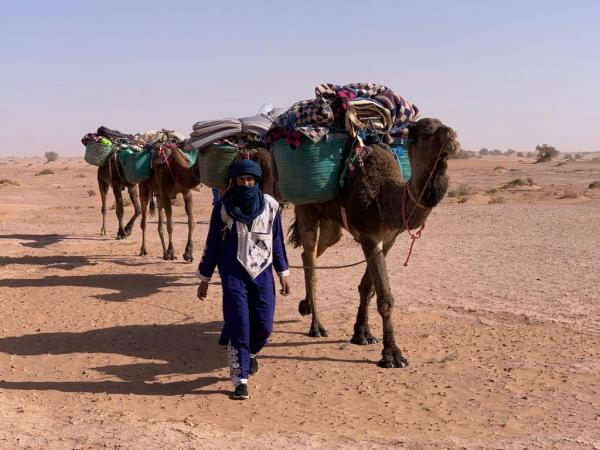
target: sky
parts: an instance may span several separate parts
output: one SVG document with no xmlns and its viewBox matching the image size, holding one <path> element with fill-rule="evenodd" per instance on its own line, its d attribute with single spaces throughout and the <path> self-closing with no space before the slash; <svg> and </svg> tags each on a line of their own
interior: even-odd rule
<svg viewBox="0 0 600 450">
<path fill-rule="evenodd" d="M 326 82 L 341 84 L 363 81 L 382 83 L 419 107 L 422 117 L 436 117 L 456 130 L 464 150 L 491 149 L 533 151 L 538 144 L 548 144 L 567 152 L 600 150 L 600 2 L 596 1 L 413 1 L 230 1 L 76 0 L 0 0 L 0 156 L 30 156 L 55 151 L 62 155 L 84 155 L 80 137 L 102 125 L 132 133 L 159 128 L 171 128 L 188 135 L 196 121 L 253 115 L 265 101 L 285 108 L 299 100 L 314 98 L 314 86 Z"/>
</svg>

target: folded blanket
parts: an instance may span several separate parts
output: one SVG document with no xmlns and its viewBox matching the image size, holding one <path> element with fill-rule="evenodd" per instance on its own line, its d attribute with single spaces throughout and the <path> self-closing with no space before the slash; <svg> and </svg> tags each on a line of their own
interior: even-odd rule
<svg viewBox="0 0 600 450">
<path fill-rule="evenodd" d="M 205 121 L 198 122 L 193 126 L 193 130 L 186 144 L 186 149 L 198 149 L 213 144 L 218 141 L 226 139 L 244 138 L 248 140 L 262 141 L 266 132 L 270 127 L 272 123 L 271 118 L 261 114 L 257 115 L 238 119 L 232 118 L 219 120 Z"/>
<path fill-rule="evenodd" d="M 367 129 L 371 130 L 385 137 L 388 143 L 392 143 L 392 138 L 388 135 L 394 124 L 389 109 L 385 107 L 379 102 L 375 100 L 360 98 L 349 102 L 345 116 L 345 129 L 352 137 L 357 138 L 362 146 L 362 140 L 361 131 Z"/>
</svg>

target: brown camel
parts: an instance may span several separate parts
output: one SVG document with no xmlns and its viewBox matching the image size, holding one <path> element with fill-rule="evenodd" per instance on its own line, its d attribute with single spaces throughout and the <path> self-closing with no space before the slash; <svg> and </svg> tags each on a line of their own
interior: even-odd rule
<svg viewBox="0 0 600 450">
<path fill-rule="evenodd" d="M 128 182 L 125 177 L 124 170 L 115 151 L 109 158 L 106 164 L 98 168 L 97 176 L 102 205 L 101 209 L 102 215 L 102 222 L 101 235 L 106 235 L 106 198 L 110 186 L 112 188 L 115 199 L 116 213 L 119 224 L 119 228 L 117 234 L 116 239 L 123 239 L 130 235 L 136 219 L 141 213 L 141 209 L 137 186 Z M 128 223 L 123 228 L 123 220 L 124 212 L 122 192 L 126 187 L 131 201 L 134 207 L 134 213 Z"/>
<path fill-rule="evenodd" d="M 182 193 L 185 205 L 185 209 L 188 219 L 188 239 L 183 257 L 186 262 L 193 262 L 193 234 L 195 223 L 193 216 L 193 208 L 192 189 L 200 184 L 199 165 L 200 157 L 192 167 L 180 149 L 174 149 L 168 159 L 168 164 L 153 165 L 153 176 L 147 181 L 140 184 L 140 191 L 142 207 L 142 217 L 141 221 L 142 241 L 140 256 L 147 255 L 145 239 L 146 221 L 146 212 L 148 203 L 152 198 L 153 194 L 157 196 L 158 218 L 158 231 L 163 249 L 163 259 L 172 260 L 176 259 L 172 241 L 173 225 L 172 205 L 171 200 L 175 198 L 178 193 Z M 263 170 L 263 178 L 260 186 L 268 193 L 273 193 L 274 177 L 269 153 L 264 148 L 245 155 L 259 162 Z M 167 227 L 169 242 L 167 247 L 165 242 L 163 227 L 163 208 L 166 215 Z"/>
<path fill-rule="evenodd" d="M 379 366 L 387 368 L 405 367 L 408 363 L 395 343 L 392 312 L 394 302 L 388 278 L 385 257 L 399 234 L 408 228 L 412 230 L 423 225 L 431 210 L 441 201 L 447 190 L 448 180 L 446 173 L 448 156 L 457 152 L 459 147 L 455 132 L 436 119 L 423 119 L 410 126 L 409 136 L 411 141 L 408 151 L 412 169 L 412 176 L 406 184 L 403 179 L 397 163 L 391 153 L 378 145 L 372 145 L 373 152 L 365 161 L 363 170 L 359 170 L 346 187 L 335 199 L 321 204 L 300 205 L 295 207 L 295 220 L 290 229 L 290 242 L 296 247 L 303 245 L 302 257 L 305 276 L 306 298 L 299 303 L 300 313 L 304 315 L 312 314 L 312 322 L 309 335 L 314 337 L 327 336 L 326 330 L 320 323 L 316 306 L 316 277 L 314 268 L 318 257 L 329 247 L 338 242 L 341 237 L 341 227 L 347 229 L 361 246 L 367 262 L 367 268 L 358 287 L 360 303 L 351 342 L 360 345 L 374 344 L 378 341 L 370 332 L 368 320 L 368 309 L 371 298 L 376 294 L 378 311 L 383 320 L 383 351 Z"/>
</svg>

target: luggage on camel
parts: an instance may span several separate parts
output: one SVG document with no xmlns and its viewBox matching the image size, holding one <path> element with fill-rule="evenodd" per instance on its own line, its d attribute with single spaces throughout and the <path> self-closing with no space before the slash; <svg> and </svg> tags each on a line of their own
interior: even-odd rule
<svg viewBox="0 0 600 450">
<path fill-rule="evenodd" d="M 193 130 L 185 145 L 185 149 L 198 151 L 200 178 L 202 183 L 212 188 L 222 189 L 228 187 L 228 176 L 227 171 L 230 164 L 239 158 L 249 159 L 258 148 L 265 148 L 265 135 L 279 111 L 268 104 L 264 104 L 257 115 L 238 119 L 230 118 L 218 120 L 200 121 L 193 125 Z"/>
<path fill-rule="evenodd" d="M 80 140 L 86 148 L 84 156 L 85 161 L 92 165 L 99 166 L 103 166 L 107 161 L 110 155 L 114 152 L 124 149 L 129 149 L 133 151 L 140 151 L 143 144 L 137 136 L 126 134 L 119 131 L 110 129 L 104 126 L 100 126 L 95 133 L 88 133 Z"/>
<path fill-rule="evenodd" d="M 266 141 L 273 155 L 278 173 L 278 185 L 284 200 L 296 204 L 321 203 L 332 199 L 337 195 L 347 176 L 351 176 L 357 166 L 362 167 L 363 158 L 369 154 L 368 145 L 376 143 L 394 144 L 397 150 L 388 147 L 394 154 L 402 169 L 402 157 L 406 166 L 407 157 L 403 141 L 394 138 L 402 135 L 406 125 L 417 117 L 419 109 L 385 86 L 373 83 L 354 83 L 346 85 L 322 84 L 315 88 L 315 99 L 301 101 L 296 103 L 277 118 L 267 133 Z"/>
</svg>

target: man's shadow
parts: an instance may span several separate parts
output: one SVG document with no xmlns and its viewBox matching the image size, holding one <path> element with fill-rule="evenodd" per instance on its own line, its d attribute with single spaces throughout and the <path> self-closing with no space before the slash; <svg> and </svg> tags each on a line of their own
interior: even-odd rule
<svg viewBox="0 0 600 450">
<path fill-rule="evenodd" d="M 128 393 L 140 395 L 171 395 L 189 393 L 196 389 L 210 385 L 225 379 L 212 376 L 205 376 L 226 366 L 224 352 L 217 342 L 221 324 L 214 321 L 205 323 L 191 323 L 175 325 L 134 325 L 113 327 L 76 333 L 41 333 L 0 339 L 0 352 L 12 355 L 30 356 L 39 355 L 56 355 L 76 353 L 95 353 L 118 354 L 151 361 L 120 365 L 112 365 L 93 367 L 88 369 L 119 378 L 123 381 L 21 382 L 0 381 L 0 389 L 31 390 L 56 390 L 64 392 L 121 393 Z M 164 375 L 198 375 L 196 380 L 167 383 L 158 382 L 157 378 Z M 203 390 L 203 394 L 211 392 Z"/>
</svg>

